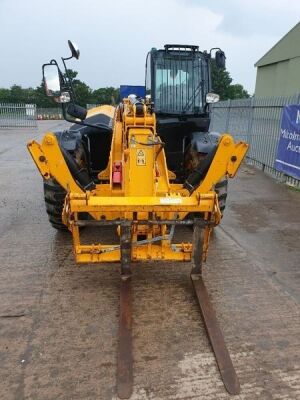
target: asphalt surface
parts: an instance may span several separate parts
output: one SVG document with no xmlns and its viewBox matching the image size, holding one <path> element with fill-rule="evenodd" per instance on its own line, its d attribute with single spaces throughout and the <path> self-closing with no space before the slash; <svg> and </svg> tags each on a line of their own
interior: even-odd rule
<svg viewBox="0 0 300 400">
<path fill-rule="evenodd" d="M 32 138 L 40 138 L 45 130 L 67 125 L 58 121 L 48 122 L 42 121 L 38 130 L 20 129 L 0 129 L 0 250 L 1 254 L 0 287 L 0 398 L 5 400 L 38 399 L 101 399 L 105 400 L 116 399 L 116 360 L 119 304 L 119 284 L 118 265 L 90 265 L 78 267 L 74 262 L 69 234 L 56 232 L 48 223 L 44 206 L 41 179 L 26 149 L 26 142 Z M 222 330 L 241 384 L 241 394 L 234 399 L 300 399 L 300 262 L 300 193 L 283 186 L 254 168 L 244 165 L 235 180 L 231 180 L 227 211 L 221 225 L 214 232 L 204 273 L 204 278 L 217 313 Z M 132 399 L 206 399 L 210 400 L 230 398 L 223 386 L 204 328 L 189 276 L 190 266 L 186 263 L 150 263 L 145 265 L 137 264 L 133 267 L 134 305 L 133 344 L 134 360 L 134 393 Z M 113 228 L 100 231 L 100 240 L 115 235 Z M 187 238 L 190 231 L 182 229 L 178 235 Z"/>
</svg>

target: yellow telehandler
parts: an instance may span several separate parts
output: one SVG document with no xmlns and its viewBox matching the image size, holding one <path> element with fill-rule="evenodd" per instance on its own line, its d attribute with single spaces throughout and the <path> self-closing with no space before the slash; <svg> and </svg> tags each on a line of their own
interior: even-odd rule
<svg viewBox="0 0 300 400">
<path fill-rule="evenodd" d="M 74 125 L 62 132 L 46 132 L 42 142 L 30 141 L 28 149 L 43 179 L 46 209 L 51 223 L 55 229 L 67 229 L 72 233 L 74 254 L 77 263 L 119 262 L 121 267 L 119 344 L 117 367 L 117 395 L 123 399 L 130 398 L 133 388 L 131 263 L 150 260 L 191 262 L 191 280 L 199 302 L 201 312 L 224 384 L 229 393 L 236 394 L 240 391 L 239 383 L 202 278 L 202 263 L 206 260 L 211 230 L 220 223 L 227 193 L 227 178 L 234 177 L 248 149 L 248 145 L 243 142 L 236 143 L 229 134 L 208 133 L 210 104 L 218 100 L 218 95 L 211 91 L 210 65 L 213 51 L 217 50 L 213 60 L 220 69 L 225 67 L 225 54 L 219 49 L 212 49 L 209 53 L 199 51 L 198 46 L 182 45 L 166 45 L 162 50 L 152 49 L 148 54 L 146 64 L 146 95 L 143 99 L 132 93 L 116 107 L 107 105 L 96 107 L 88 111 L 77 104 L 72 82 L 68 77 L 65 61 L 73 57 L 79 59 L 79 51 L 76 45 L 69 41 L 72 57 L 62 58 L 66 73 L 62 73 L 55 59 L 43 66 L 43 76 L 46 94 L 61 103 L 65 119 Z M 119 244 L 82 244 L 80 227 L 91 227 L 114 226 L 119 237 Z M 193 227 L 190 242 L 173 243 L 174 231 L 178 225 L 189 225 Z"/>
</svg>

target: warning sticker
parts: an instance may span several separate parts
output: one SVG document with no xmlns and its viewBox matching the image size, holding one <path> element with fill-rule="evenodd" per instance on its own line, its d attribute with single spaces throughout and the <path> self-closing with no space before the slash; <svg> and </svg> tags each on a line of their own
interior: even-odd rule
<svg viewBox="0 0 300 400">
<path fill-rule="evenodd" d="M 146 157 L 145 150 L 141 149 L 137 149 L 137 151 L 136 162 L 138 166 L 145 166 L 146 164 Z"/>
</svg>

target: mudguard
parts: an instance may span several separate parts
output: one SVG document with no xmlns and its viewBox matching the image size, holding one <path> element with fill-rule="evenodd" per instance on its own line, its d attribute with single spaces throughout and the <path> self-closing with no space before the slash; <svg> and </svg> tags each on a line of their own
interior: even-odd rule
<svg viewBox="0 0 300 400">
<path fill-rule="evenodd" d="M 86 122 L 96 125 L 100 123 L 107 126 L 107 129 L 103 129 L 95 128 L 89 126 L 85 126 L 78 124 L 74 124 L 69 127 L 69 129 L 62 131 L 54 132 L 58 140 L 60 147 L 68 151 L 72 152 L 76 150 L 78 146 L 80 146 L 81 142 L 84 137 L 88 137 L 93 135 L 100 136 L 100 135 L 105 136 L 104 140 L 110 144 L 111 140 L 112 132 L 112 118 L 105 114 L 101 113 L 97 113 L 97 114 L 90 116 L 86 119 Z"/>
<path fill-rule="evenodd" d="M 78 145 L 81 141 L 82 137 L 81 133 L 79 131 L 65 130 L 64 131 L 54 132 L 54 133 L 57 138 L 59 145 L 64 149 L 68 151 L 75 151 Z"/>
<path fill-rule="evenodd" d="M 192 149 L 200 153 L 204 153 L 207 154 L 211 152 L 217 145 L 219 141 L 221 134 L 217 132 L 193 132 L 191 135 L 191 145 Z"/>
</svg>

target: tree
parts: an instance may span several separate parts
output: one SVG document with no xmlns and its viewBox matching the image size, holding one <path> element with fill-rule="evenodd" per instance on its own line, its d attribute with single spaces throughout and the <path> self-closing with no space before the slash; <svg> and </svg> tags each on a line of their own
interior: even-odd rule
<svg viewBox="0 0 300 400">
<path fill-rule="evenodd" d="M 67 73 L 63 76 L 71 81 L 75 93 L 76 99 L 76 103 L 86 108 L 86 104 L 112 104 L 118 102 L 120 97 L 119 91 L 120 90 L 112 87 L 101 88 L 93 90 L 86 84 L 77 78 L 78 73 L 71 69 L 67 69 Z"/>
<path fill-rule="evenodd" d="M 213 91 L 220 95 L 220 100 L 246 98 L 250 97 L 248 93 L 241 84 L 232 84 L 232 79 L 229 72 L 224 68 L 221 69 L 217 68 L 214 60 L 211 60 L 211 69 L 212 85 Z"/>
<path fill-rule="evenodd" d="M 78 73 L 78 72 L 71 69 L 67 69 L 66 71 L 67 72 L 63 74 L 65 78 L 66 76 L 68 80 L 69 78 L 72 81 L 77 77 Z"/>
<path fill-rule="evenodd" d="M 118 89 L 111 87 L 108 87 L 104 88 L 100 88 L 93 91 L 93 103 L 98 104 L 111 104 L 116 103 L 120 101 L 120 96 L 119 89 Z"/>
<path fill-rule="evenodd" d="M 71 69 L 67 69 L 67 71 L 64 75 L 65 78 L 69 79 L 72 83 L 76 97 L 76 102 L 84 107 L 88 104 L 111 104 L 116 103 L 120 100 L 120 96 L 119 89 L 112 87 L 98 88 L 100 89 L 93 90 L 87 85 L 83 82 L 78 79 L 76 79 L 78 74 L 77 72 Z"/>
<path fill-rule="evenodd" d="M 64 75 L 65 78 L 71 82 L 74 90 L 75 96 L 75 100 L 76 104 L 83 106 L 81 107 L 86 107 L 87 104 L 90 104 L 94 102 L 93 99 L 93 91 L 87 84 L 76 78 L 78 74 L 77 71 L 75 71 L 71 69 L 67 69 L 66 73 Z"/>
<path fill-rule="evenodd" d="M 40 108 L 48 108 L 57 107 L 58 105 L 53 99 L 53 98 L 46 96 L 44 86 L 43 80 L 40 85 L 35 90 L 35 99 L 34 103 Z"/>
<path fill-rule="evenodd" d="M 9 102 L 12 103 L 23 103 L 26 97 L 24 91 L 21 86 L 17 85 L 13 85 L 12 87 L 11 85 L 10 91 Z"/>
<path fill-rule="evenodd" d="M 0 88 L 0 103 L 9 103 L 10 101 L 10 89 Z"/>
<path fill-rule="evenodd" d="M 82 106 L 82 107 L 86 107 L 87 104 L 92 103 L 92 89 L 87 85 L 79 80 L 74 80 L 73 83 L 73 87 L 75 94 L 75 103 Z"/>
<path fill-rule="evenodd" d="M 229 86 L 229 98 L 232 99 L 250 98 L 249 94 L 244 88 L 241 84 L 233 84 Z"/>
<path fill-rule="evenodd" d="M 119 89 L 112 87 L 101 88 L 93 90 L 85 83 L 78 79 L 77 78 L 78 73 L 71 69 L 67 69 L 67 73 L 64 73 L 64 77 L 71 81 L 76 96 L 75 100 L 76 104 L 86 107 L 87 104 L 116 104 L 120 99 Z M 23 88 L 19 85 L 14 85 L 9 89 L 0 88 L 0 102 L 9 103 L 27 103 L 36 104 L 38 108 L 46 108 L 59 107 L 60 105 L 55 102 L 53 98 L 47 96 L 46 97 L 43 80 L 40 85 L 35 88 Z"/>
</svg>

